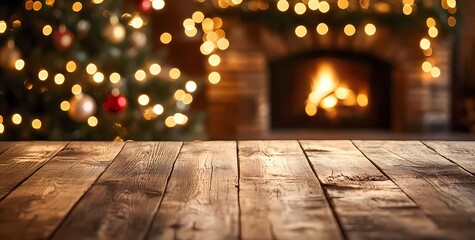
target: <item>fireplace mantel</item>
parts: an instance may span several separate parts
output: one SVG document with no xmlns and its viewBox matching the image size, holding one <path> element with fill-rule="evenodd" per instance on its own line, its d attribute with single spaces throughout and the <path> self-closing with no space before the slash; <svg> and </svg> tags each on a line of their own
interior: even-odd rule
<svg viewBox="0 0 475 240">
<path fill-rule="evenodd" d="M 217 85 L 209 84 L 207 92 L 208 108 L 208 127 L 211 138 L 224 138 L 254 135 L 265 135 L 273 131 L 270 126 L 270 103 L 269 92 L 270 81 L 268 62 L 308 51 L 329 50 L 346 51 L 371 55 L 393 64 L 391 90 L 393 95 L 391 110 L 392 114 L 391 131 L 398 132 L 422 132 L 445 131 L 449 129 L 451 109 L 451 49 L 452 39 L 444 35 L 432 40 L 433 52 L 431 56 L 436 62 L 441 71 L 441 75 L 437 78 L 433 78 L 421 69 L 421 65 L 426 57 L 422 54 L 418 43 L 421 36 L 414 30 L 408 30 L 407 34 L 395 34 L 388 26 L 377 26 L 377 34 L 369 36 L 364 33 L 363 26 L 357 26 L 355 35 L 348 37 L 338 28 L 332 29 L 324 36 L 309 32 L 305 37 L 300 38 L 292 34 L 283 34 L 275 32 L 262 25 L 246 23 L 236 19 L 227 19 L 226 33 L 231 44 L 230 48 L 220 54 L 221 64 L 215 67 L 208 66 L 208 72 L 216 71 L 221 74 L 221 80 Z"/>
</svg>

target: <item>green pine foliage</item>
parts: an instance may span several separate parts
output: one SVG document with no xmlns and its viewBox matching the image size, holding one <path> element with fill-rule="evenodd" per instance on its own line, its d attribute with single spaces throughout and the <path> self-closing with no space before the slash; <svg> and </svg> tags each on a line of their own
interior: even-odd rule
<svg viewBox="0 0 475 240">
<path fill-rule="evenodd" d="M 190 104 L 174 98 L 175 91 L 183 89 L 190 99 L 191 92 L 186 91 L 185 85 L 191 78 L 182 75 L 177 79 L 171 79 L 167 71 L 171 69 L 160 61 L 163 57 L 162 53 L 152 51 L 149 24 L 137 29 L 129 24 L 136 14 L 145 20 L 147 14 L 140 11 L 137 4 L 115 0 L 106 0 L 99 4 L 95 4 L 90 1 L 81 1 L 82 9 L 76 13 L 71 6 L 77 1 L 67 0 L 41 1 L 42 7 L 37 11 L 23 3 L 5 5 L 0 8 L 0 20 L 7 24 L 7 30 L 0 34 L 0 58 L 5 57 L 0 63 L 0 140 L 32 140 L 36 139 L 55 140 L 111 140 L 116 139 L 149 140 L 178 139 L 183 140 L 204 138 L 203 129 L 203 116 L 199 114 L 188 115 Z M 84 94 L 93 97 L 97 111 L 92 115 L 98 119 L 98 124 L 94 127 L 90 126 L 87 115 L 80 120 L 60 108 L 61 103 L 68 102 L 75 96 L 71 90 L 74 85 L 80 85 Z M 122 111 L 114 112 L 103 107 L 112 92 L 125 97 L 128 101 L 127 107 Z M 9 42 L 13 41 L 25 64 L 21 71 L 6 62 L 16 60 L 6 48 Z M 125 29 L 125 38 L 121 41 L 114 41 L 114 37 L 106 29 L 113 23 L 115 16 L 119 20 L 118 24 Z M 187 116 L 186 123 L 168 127 L 164 124 L 167 118 L 173 117 L 176 113 L 182 113 Z M 62 46 L 68 41 L 58 37 L 57 32 L 65 27 L 73 38 L 71 46 L 63 50 Z M 88 73 L 86 69 L 91 62 L 97 67 L 97 71 L 103 74 L 103 81 L 99 83 L 94 80 L 94 73 Z M 161 65 L 161 73 L 154 75 L 148 69 L 155 63 Z M 139 104 L 137 100 L 141 94 L 146 94 L 150 100 L 145 106 Z M 136 80 L 135 73 L 139 70 L 146 71 L 146 78 L 142 81 Z M 117 73 L 122 77 L 119 83 L 113 83 L 109 80 L 111 73 Z M 157 104 L 163 106 L 164 111 L 161 115 L 154 113 L 153 108 Z M 66 66 L 72 60 L 76 65 L 76 71 L 68 71 Z M 21 115 L 21 124 L 15 124 L 12 118 L 15 113 Z M 34 119 L 41 121 L 41 127 L 37 130 L 31 125 Z M 54 80 L 57 74 L 64 76 L 64 83 L 59 84 Z M 40 70 L 47 70 L 48 76 L 44 81 L 39 74 Z M 43 28 L 51 25 L 52 33 L 45 36 Z M 51 7 L 47 2 L 55 2 Z M 102 79 L 99 73 L 97 79 Z"/>
</svg>

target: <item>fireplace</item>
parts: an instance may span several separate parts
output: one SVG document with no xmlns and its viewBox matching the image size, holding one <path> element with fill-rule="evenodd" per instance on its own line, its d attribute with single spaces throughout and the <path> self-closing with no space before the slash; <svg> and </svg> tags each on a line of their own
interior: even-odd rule
<svg viewBox="0 0 475 240">
<path fill-rule="evenodd" d="M 391 77 L 391 64 L 368 55 L 341 51 L 319 51 L 315 52 L 308 52 L 270 62 L 269 66 L 271 115 L 271 129 L 287 128 L 342 129 L 366 128 L 377 129 L 390 129 L 391 123 L 391 93 L 390 89 Z"/>
<path fill-rule="evenodd" d="M 222 80 L 217 84 L 208 84 L 207 94 L 208 106 L 208 126 L 210 137 L 216 139 L 264 137 L 276 131 L 287 129 L 308 131 L 326 129 L 340 129 L 345 131 L 370 129 L 388 132 L 422 132 L 447 131 L 450 125 L 451 101 L 451 38 L 442 36 L 432 40 L 432 47 L 437 50 L 432 53 L 430 59 L 436 62 L 440 70 L 440 76 L 434 78 L 422 69 L 421 64 L 428 58 L 422 54 L 418 43 L 420 36 L 418 30 L 409 29 L 403 34 L 395 34 L 389 26 L 377 25 L 377 34 L 369 35 L 364 32 L 365 22 L 355 26 L 357 32 L 349 38 L 342 29 L 336 29 L 324 35 L 308 34 L 303 37 L 279 34 L 264 26 L 246 23 L 239 19 L 226 19 L 227 26 L 226 35 L 231 44 L 229 48 L 220 54 L 221 63 L 217 66 L 208 66 L 208 72 L 219 72 Z M 322 93 L 313 93 L 318 89 L 323 89 Z"/>
</svg>

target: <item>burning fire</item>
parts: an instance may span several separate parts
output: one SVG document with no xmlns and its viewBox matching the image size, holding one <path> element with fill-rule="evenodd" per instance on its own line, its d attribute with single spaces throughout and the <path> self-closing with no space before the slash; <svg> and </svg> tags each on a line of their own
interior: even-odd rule
<svg viewBox="0 0 475 240">
<path fill-rule="evenodd" d="M 316 74 L 312 79 L 312 90 L 306 101 L 305 111 L 308 116 L 315 116 L 317 112 L 318 106 L 326 110 L 333 109 L 338 105 L 351 106 L 359 105 L 361 107 L 366 107 L 369 101 L 366 93 L 361 92 L 357 94 L 351 89 L 349 88 L 337 78 L 333 68 L 330 64 L 322 64 L 317 70 Z"/>
</svg>

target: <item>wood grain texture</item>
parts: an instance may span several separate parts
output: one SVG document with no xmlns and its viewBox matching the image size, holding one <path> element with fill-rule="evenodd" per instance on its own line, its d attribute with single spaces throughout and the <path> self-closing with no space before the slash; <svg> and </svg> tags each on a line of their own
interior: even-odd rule
<svg viewBox="0 0 475 240">
<path fill-rule="evenodd" d="M 469 173 L 465 171 L 457 165 L 444 158 L 418 141 L 354 141 L 355 145 L 372 161 L 380 167 L 404 192 L 408 194 L 429 217 L 437 224 L 440 229 L 453 234 L 452 238 L 465 238 L 469 239 L 475 236 L 475 178 Z"/>
<path fill-rule="evenodd" d="M 27 239 L 48 238 L 61 222 L 65 216 L 105 169 L 122 148 L 123 143 L 73 142 L 13 191 L 0 204 L 0 239 Z M 41 149 L 60 148 L 65 144 L 44 143 L 40 144 L 36 143 L 33 147 Z M 40 152 L 42 157 L 44 153 Z"/>
<path fill-rule="evenodd" d="M 0 142 L 0 154 L 2 153 L 7 149 L 14 145 L 14 142 Z"/>
<path fill-rule="evenodd" d="M 128 142 L 113 162 L 76 206 L 55 234 L 53 239 L 82 239 L 86 238 L 93 239 L 142 239 L 146 234 L 166 187 L 166 183 L 182 144 L 181 142 Z"/>
<path fill-rule="evenodd" d="M 338 225 L 333 215 L 322 189 L 297 141 L 240 141 L 238 145 L 240 168 L 240 183 L 241 235 L 243 239 L 338 239 L 342 238 Z"/>
<path fill-rule="evenodd" d="M 19 184 L 47 162 L 61 150 L 65 147 L 67 143 L 63 142 L 18 142 L 11 147 L 6 149 L 0 156 L 0 200 L 4 198 L 8 194 Z"/>
<path fill-rule="evenodd" d="M 350 141 L 299 141 L 312 164 L 323 187 L 327 192 L 329 198 L 333 202 L 333 206 L 347 237 L 351 239 L 425 239 L 443 237 L 436 225 L 431 219 L 425 216 L 423 211 L 393 182 L 382 173 L 356 149 Z"/>
<path fill-rule="evenodd" d="M 236 148 L 236 142 L 191 142 L 185 143 L 176 162 L 164 197 L 154 221 L 149 237 L 151 239 L 238 239 L 238 219 L 239 215 L 238 204 L 238 168 Z"/>
<path fill-rule="evenodd" d="M 474 175 L 475 175 L 475 141 L 456 141 L 458 142 L 450 141 L 424 141 L 424 145 L 425 144 L 441 155 L 449 159 L 462 167 Z"/>
</svg>

